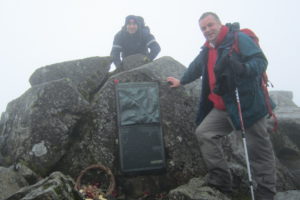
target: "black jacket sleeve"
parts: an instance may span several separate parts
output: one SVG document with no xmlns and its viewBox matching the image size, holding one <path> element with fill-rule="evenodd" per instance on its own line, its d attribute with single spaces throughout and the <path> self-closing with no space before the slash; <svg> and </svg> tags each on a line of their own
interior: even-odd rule
<svg viewBox="0 0 300 200">
<path fill-rule="evenodd" d="M 148 46 L 150 50 L 150 52 L 148 56 L 151 61 L 154 60 L 159 53 L 161 49 L 159 44 L 155 41 L 151 42 Z"/>
<path fill-rule="evenodd" d="M 153 35 L 148 31 L 144 31 L 144 34 L 146 38 L 146 45 L 148 49 L 149 47 L 150 51 L 148 55 L 147 55 L 151 61 L 154 60 L 159 53 L 161 49 L 160 46 Z"/>
<path fill-rule="evenodd" d="M 189 66 L 180 80 L 180 82 L 182 85 L 187 84 L 195 80 L 201 76 L 202 74 L 201 62 L 202 60 L 202 54 L 200 53 L 192 62 Z"/>
<path fill-rule="evenodd" d="M 121 66 L 121 57 L 120 59 L 122 49 L 121 40 L 121 32 L 119 32 L 115 35 L 112 48 L 110 55 L 112 56 L 113 60 L 113 62 L 117 68 Z"/>
</svg>

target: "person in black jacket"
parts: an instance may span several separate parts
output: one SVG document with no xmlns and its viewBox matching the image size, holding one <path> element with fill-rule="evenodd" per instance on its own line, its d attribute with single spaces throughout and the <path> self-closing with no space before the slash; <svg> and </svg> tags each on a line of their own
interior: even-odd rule
<svg viewBox="0 0 300 200">
<path fill-rule="evenodd" d="M 119 32 L 115 35 L 111 52 L 111 56 L 113 57 L 113 62 L 118 69 L 122 64 L 121 58 L 123 59 L 128 56 L 136 54 L 141 54 L 145 55 L 145 60 L 149 60 L 152 61 L 157 56 L 160 51 L 160 47 L 155 38 L 150 32 L 150 28 L 144 25 L 144 19 L 140 16 L 128 15 L 125 20 L 125 24 Z"/>
</svg>

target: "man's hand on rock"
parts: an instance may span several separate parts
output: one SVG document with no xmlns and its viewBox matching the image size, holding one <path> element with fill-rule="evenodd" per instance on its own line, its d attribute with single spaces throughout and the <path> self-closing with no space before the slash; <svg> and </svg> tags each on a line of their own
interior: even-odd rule
<svg viewBox="0 0 300 200">
<path fill-rule="evenodd" d="M 177 79 L 173 77 L 167 77 L 167 82 L 170 83 L 170 87 L 173 88 L 179 87 L 181 85 L 180 80 Z"/>
</svg>

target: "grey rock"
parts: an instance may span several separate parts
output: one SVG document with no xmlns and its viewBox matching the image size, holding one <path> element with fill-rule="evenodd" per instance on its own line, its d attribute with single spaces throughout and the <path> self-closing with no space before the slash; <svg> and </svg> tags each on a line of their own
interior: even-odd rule
<svg viewBox="0 0 300 200">
<path fill-rule="evenodd" d="M 144 60 L 144 56 L 136 55 L 124 59 L 123 68 L 109 73 L 110 58 L 101 58 L 97 57 L 55 64 L 38 69 L 30 78 L 32 87 L 21 96 L 8 104 L 7 109 L 1 116 L 0 125 L 0 165 L 7 166 L 13 165 L 20 176 L 24 177 L 31 184 L 36 183 L 40 176 L 46 176 L 55 171 L 60 171 L 75 178 L 79 175 L 80 171 L 90 165 L 99 163 L 110 168 L 116 177 L 119 189 L 130 197 L 139 198 L 146 192 L 153 194 L 172 190 L 168 198 L 179 199 L 199 199 L 203 198 L 224 199 L 223 194 L 217 194 L 214 189 L 206 187 L 196 187 L 201 185 L 201 179 L 196 177 L 206 175 L 206 170 L 194 132 L 196 127 L 194 122 L 199 101 L 200 90 L 201 84 L 199 80 L 179 88 L 170 88 L 165 79 L 169 76 L 180 78 L 186 69 L 183 65 L 170 57 L 163 57 L 149 63 Z M 166 173 L 153 175 L 125 176 L 120 172 L 118 150 L 118 134 L 115 89 L 116 82 L 124 83 L 129 82 L 157 82 L 159 86 L 161 117 L 166 157 Z M 292 102 L 292 93 L 284 91 L 271 91 L 271 96 L 277 105 L 276 112 L 279 122 L 279 130 L 275 133 L 270 133 L 277 158 L 277 190 L 282 191 L 299 189 L 299 144 L 299 108 Z M 242 195 L 247 193 L 249 189 L 247 185 L 248 180 L 244 157 L 244 152 L 240 135 L 231 134 L 223 139 L 223 147 L 232 172 L 237 192 Z M 43 193 L 41 186 L 26 192 L 31 194 Z M 268 124 L 272 126 L 272 119 Z M 22 196 L 26 193 L 17 193 Z"/>
<path fill-rule="evenodd" d="M 186 184 L 178 187 L 170 191 L 168 195 L 169 200 L 220 200 L 227 200 L 231 199 L 226 196 L 226 195 L 222 193 L 217 190 L 207 186 L 203 186 L 203 179 L 201 178 L 193 178 Z"/>
<path fill-rule="evenodd" d="M 31 185 L 34 184 L 41 179 L 41 177 L 29 168 L 23 164 L 21 163 L 19 163 L 14 166 L 13 167 L 14 170 L 23 177 L 24 177 L 27 182 Z"/>
<path fill-rule="evenodd" d="M 35 184 L 30 186 L 25 187 L 6 199 L 7 200 L 47 200 L 45 199 L 54 200 L 82 200 L 82 199 L 79 193 L 74 189 L 74 184 L 75 186 L 73 179 L 67 176 L 66 176 L 59 172 L 55 172 L 51 174 L 51 175 Z"/>
<path fill-rule="evenodd" d="M 26 180 L 19 174 L 11 168 L 8 168 L 0 167 L 0 199 L 2 200 L 8 197 L 16 192 L 23 187 L 28 186 L 28 184 Z"/>
<path fill-rule="evenodd" d="M 145 56 L 141 54 L 134 54 L 136 55 L 131 55 L 123 59 L 125 60 L 122 61 L 122 65 L 113 72 L 113 74 L 122 72 L 130 70 L 141 66 L 145 64 L 149 63 L 149 61 L 145 60 Z"/>
<path fill-rule="evenodd" d="M 278 192 L 275 197 L 274 200 L 299 200 L 300 198 L 300 190 L 291 190 L 283 192 Z"/>
<path fill-rule="evenodd" d="M 54 64 L 39 68 L 32 74 L 29 80 L 30 84 L 33 86 L 51 81 L 67 78 L 71 79 L 76 86 L 78 90 L 82 95 L 88 99 L 93 93 L 97 91 L 108 77 L 109 73 L 110 66 L 112 62 L 112 57 L 92 57 L 78 60 L 70 61 Z"/>
<path fill-rule="evenodd" d="M 278 131 L 270 133 L 276 154 L 279 160 L 291 173 L 294 180 L 299 187 L 300 185 L 300 108 L 293 103 L 292 98 L 293 96 L 291 92 L 285 91 L 273 91 L 269 94 L 277 105 L 275 112 L 278 119 Z M 273 121 L 271 118 L 269 121 L 269 126 L 273 126 Z"/>
<path fill-rule="evenodd" d="M 163 57 L 155 61 L 124 72 L 117 73 L 110 77 L 95 96 L 92 102 L 92 106 L 89 118 L 81 128 L 78 142 L 73 145 L 68 154 L 60 162 L 62 167 L 57 169 L 73 176 L 79 173 L 79 170 L 93 163 L 101 163 L 111 168 L 114 173 L 123 180 L 123 185 L 136 185 L 141 184 L 141 188 L 146 188 L 147 182 L 156 182 L 157 184 L 153 186 L 153 190 L 159 191 L 162 184 L 166 188 L 170 188 L 174 187 L 178 184 L 184 183 L 194 176 L 205 173 L 204 166 L 194 133 L 195 127 L 195 115 L 198 99 L 196 101 L 184 87 L 175 89 L 171 89 L 166 81 L 167 76 L 179 76 L 184 72 L 185 67 L 170 57 Z M 165 148 L 167 160 L 167 171 L 163 178 L 156 176 L 145 178 L 145 176 L 131 180 L 130 178 L 126 179 L 119 175 L 119 166 L 116 165 L 118 152 L 116 141 L 118 137 L 117 132 L 117 118 L 115 94 L 115 79 L 121 83 L 130 82 L 157 82 L 159 85 L 161 116 L 162 114 L 162 126 L 165 144 Z"/>
<path fill-rule="evenodd" d="M 290 107 L 297 107 L 297 106 L 293 101 L 293 93 L 290 91 L 271 91 L 269 92 L 270 96 L 274 102 L 279 108 Z"/>
<path fill-rule="evenodd" d="M 1 137 L 0 150 L 3 156 L 4 161 L 3 165 L 9 166 L 20 162 L 34 170 L 36 173 L 45 176 L 51 169 L 61 158 L 65 154 L 72 143 L 72 138 L 75 133 L 76 124 L 80 119 L 89 109 L 89 104 L 78 91 L 70 79 L 60 79 L 60 80 L 49 82 L 32 87 L 19 98 L 9 103 L 6 111 L 2 115 L 0 123 L 0 133 Z"/>
</svg>

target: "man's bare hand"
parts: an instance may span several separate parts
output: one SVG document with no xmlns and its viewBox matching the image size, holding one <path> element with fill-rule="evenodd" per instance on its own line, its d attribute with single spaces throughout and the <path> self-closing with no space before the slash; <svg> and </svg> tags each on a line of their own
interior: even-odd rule
<svg viewBox="0 0 300 200">
<path fill-rule="evenodd" d="M 181 84 L 180 85 L 180 80 L 177 79 L 173 77 L 167 77 L 167 82 L 171 83 L 170 84 L 170 87 L 173 88 L 179 87 Z"/>
</svg>

